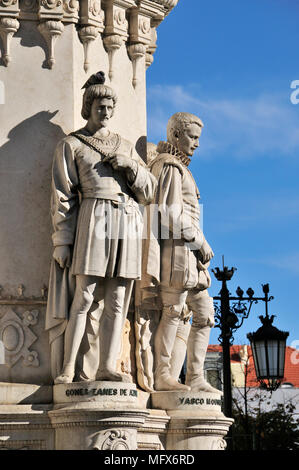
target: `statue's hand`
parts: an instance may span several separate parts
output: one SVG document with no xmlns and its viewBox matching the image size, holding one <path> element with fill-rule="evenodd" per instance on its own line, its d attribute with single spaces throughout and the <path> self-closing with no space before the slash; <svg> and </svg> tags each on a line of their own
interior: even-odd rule
<svg viewBox="0 0 299 470">
<path fill-rule="evenodd" d="M 63 245 L 61 246 L 56 246 L 54 250 L 53 255 L 54 258 L 58 263 L 62 269 L 66 267 L 70 267 L 71 261 L 71 256 L 70 247 L 67 245 Z"/>
<path fill-rule="evenodd" d="M 114 156 L 107 158 L 106 156 L 103 160 L 104 162 L 108 162 L 115 170 L 123 170 L 132 169 L 134 164 L 132 158 L 126 156 L 121 154 L 115 154 Z"/>
<path fill-rule="evenodd" d="M 203 258 L 202 261 L 204 264 L 208 263 L 214 256 L 214 254 L 210 246 L 206 240 L 205 239 L 200 249 L 200 251 L 202 255 Z"/>
</svg>

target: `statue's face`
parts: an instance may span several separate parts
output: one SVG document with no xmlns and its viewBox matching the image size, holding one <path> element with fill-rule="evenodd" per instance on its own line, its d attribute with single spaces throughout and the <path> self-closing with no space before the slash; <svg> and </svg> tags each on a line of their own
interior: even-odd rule
<svg viewBox="0 0 299 470">
<path fill-rule="evenodd" d="M 195 150 L 198 148 L 199 144 L 199 138 L 201 134 L 201 130 L 202 131 L 200 126 L 194 123 L 193 123 L 179 133 L 177 139 L 177 145 L 178 149 L 184 153 L 189 156 L 192 156 Z"/>
<path fill-rule="evenodd" d="M 108 126 L 108 122 L 111 117 L 113 113 L 114 105 L 113 100 L 108 98 L 98 98 L 93 101 L 91 108 L 90 115 L 90 119 L 95 126 L 99 128 Z"/>
</svg>

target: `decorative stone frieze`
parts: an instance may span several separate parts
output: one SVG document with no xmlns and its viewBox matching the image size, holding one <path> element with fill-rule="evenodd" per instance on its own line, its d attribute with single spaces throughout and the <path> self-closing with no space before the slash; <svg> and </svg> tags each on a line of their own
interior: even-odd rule
<svg viewBox="0 0 299 470">
<path fill-rule="evenodd" d="M 13 36 L 18 30 L 20 25 L 17 19 L 12 17 L 0 17 L 0 36 L 2 40 L 3 48 L 3 54 L 2 59 L 5 66 L 7 67 L 12 60 L 10 52 L 11 40 Z"/>
</svg>

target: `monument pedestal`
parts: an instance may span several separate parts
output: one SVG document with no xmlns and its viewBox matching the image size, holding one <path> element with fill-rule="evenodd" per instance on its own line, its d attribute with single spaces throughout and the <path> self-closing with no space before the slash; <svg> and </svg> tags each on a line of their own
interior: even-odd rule
<svg viewBox="0 0 299 470">
<path fill-rule="evenodd" d="M 149 411 L 139 405 L 136 385 L 131 383 L 95 381 L 93 382 L 76 382 L 69 384 L 61 384 L 53 386 L 53 396 L 54 408 L 48 413 L 55 432 L 56 450 L 137 450 L 137 431 L 144 423 Z"/>
<path fill-rule="evenodd" d="M 166 450 L 223 450 L 227 447 L 224 438 L 227 434 L 233 420 L 224 416 L 221 410 L 221 393 L 192 392 L 182 392 L 174 391 L 172 392 L 158 392 L 152 393 L 152 404 L 153 408 L 157 408 L 164 409 L 170 418 L 167 432 L 166 445 Z"/>
<path fill-rule="evenodd" d="M 25 388 L 20 384 L 0 384 L 0 449 L 63 450 L 167 450 L 223 450 L 226 446 L 224 439 L 233 420 L 225 417 L 221 411 L 221 394 L 182 392 L 155 392 L 151 394 L 136 389 L 136 385 L 131 383 L 107 382 L 94 381 L 55 385 L 51 387 L 29 385 Z"/>
</svg>

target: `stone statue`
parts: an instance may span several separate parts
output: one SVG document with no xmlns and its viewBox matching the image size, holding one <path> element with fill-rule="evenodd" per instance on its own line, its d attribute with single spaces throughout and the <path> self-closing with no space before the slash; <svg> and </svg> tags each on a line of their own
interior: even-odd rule
<svg viewBox="0 0 299 470">
<path fill-rule="evenodd" d="M 144 272 L 141 284 L 142 288 L 149 291 L 154 286 L 159 286 L 159 293 L 162 310 L 161 318 L 155 335 L 154 344 L 155 367 L 154 372 L 154 389 L 160 391 L 183 390 L 218 392 L 205 381 L 203 369 L 204 361 L 209 341 L 210 329 L 214 324 L 214 313 L 213 300 L 209 295 L 207 289 L 210 285 L 211 279 L 207 269 L 214 254 L 199 227 L 200 214 L 198 200 L 200 196 L 197 186 L 188 167 L 191 157 L 198 146 L 203 124 L 199 117 L 186 113 L 177 113 L 170 118 L 167 130 L 167 142 L 160 142 L 157 147 L 158 156 L 151 161 L 150 168 L 158 183 L 152 207 L 158 207 L 158 231 L 154 212 L 150 207 L 148 211 L 148 222 L 147 245 L 144 251 Z M 173 351 L 182 312 L 186 305 L 192 313 L 192 323 L 187 343 L 187 362 L 186 385 L 179 383 L 172 371 Z"/>
<path fill-rule="evenodd" d="M 129 376 L 117 372 L 116 367 L 121 341 L 121 336 L 128 308 L 134 281 L 141 276 L 142 215 L 139 204 L 145 205 L 151 203 L 157 182 L 134 149 L 131 143 L 108 129 L 109 120 L 113 114 L 117 99 L 115 92 L 104 84 L 105 77 L 102 71 L 91 76 L 84 86 L 82 117 L 88 121 L 85 127 L 65 137 L 57 146 L 53 162 L 51 211 L 54 230 L 52 237 L 54 248 L 49 290 L 46 327 L 50 332 L 53 356 L 52 372 L 56 375 L 54 383 L 68 383 L 74 381 L 76 361 L 86 326 L 88 312 L 96 309 L 99 301 L 104 300 L 104 306 L 100 318 L 100 358 L 96 380 L 130 381 Z M 58 373 L 60 361 L 63 349 L 63 368 Z"/>
</svg>

